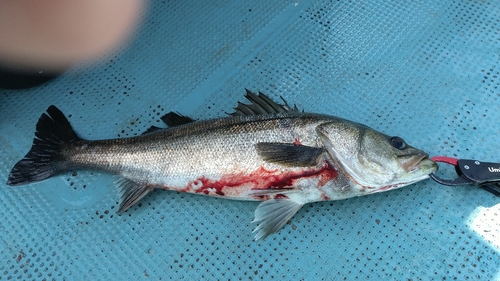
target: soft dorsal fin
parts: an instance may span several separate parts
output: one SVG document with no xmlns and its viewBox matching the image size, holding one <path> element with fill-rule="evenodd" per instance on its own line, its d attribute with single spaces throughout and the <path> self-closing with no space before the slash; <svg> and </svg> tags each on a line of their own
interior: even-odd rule
<svg viewBox="0 0 500 281">
<path fill-rule="evenodd" d="M 235 112 L 229 115 L 235 116 L 239 116 L 243 115 L 247 116 L 252 115 L 256 115 L 274 113 L 280 113 L 292 111 L 298 111 L 297 107 L 294 104 L 294 108 L 290 107 L 286 101 L 282 98 L 284 104 L 279 104 L 274 101 L 270 98 L 261 92 L 257 95 L 246 88 L 246 93 L 245 97 L 252 103 L 246 104 L 239 102 L 236 108 L 234 108 Z"/>
<path fill-rule="evenodd" d="M 154 126 L 152 126 L 142 133 L 142 135 L 148 134 L 154 132 L 158 131 L 159 130 L 166 129 L 164 128 L 159 127 L 152 125 Z"/>
<path fill-rule="evenodd" d="M 160 118 L 168 127 L 172 127 L 187 124 L 193 122 L 195 122 L 195 120 L 187 116 L 181 115 L 177 113 L 171 112 L 170 112 Z M 166 129 L 164 128 L 158 127 L 153 125 L 144 132 L 141 134 L 146 134 L 158 131 L 159 130 Z"/>
<path fill-rule="evenodd" d="M 172 127 L 186 124 L 190 123 L 195 122 L 195 120 L 187 116 L 182 115 L 174 112 L 170 112 L 165 115 L 161 117 L 161 119 L 167 126 Z"/>
</svg>

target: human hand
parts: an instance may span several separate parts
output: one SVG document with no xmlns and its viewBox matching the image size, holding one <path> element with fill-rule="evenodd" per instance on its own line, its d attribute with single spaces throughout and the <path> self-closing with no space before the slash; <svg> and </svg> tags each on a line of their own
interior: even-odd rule
<svg viewBox="0 0 500 281">
<path fill-rule="evenodd" d="M 0 64 L 9 67 L 30 71 L 41 69 L 47 72 L 58 72 L 78 62 L 95 58 L 104 54 L 117 45 L 123 42 L 134 30 L 141 12 L 145 5 L 146 0 L 89 0 L 79 1 L 57 0 L 0 0 Z"/>
</svg>

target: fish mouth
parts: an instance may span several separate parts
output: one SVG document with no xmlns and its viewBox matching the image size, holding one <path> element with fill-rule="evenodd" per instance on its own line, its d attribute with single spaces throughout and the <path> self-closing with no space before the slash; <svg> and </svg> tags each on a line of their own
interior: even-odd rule
<svg viewBox="0 0 500 281">
<path fill-rule="evenodd" d="M 438 168 L 437 164 L 433 161 L 429 159 L 429 155 L 425 153 L 420 153 L 422 154 L 403 155 L 398 157 L 402 159 L 402 166 L 404 170 L 411 173 L 420 170 L 427 170 L 429 174 L 435 172 Z"/>
<path fill-rule="evenodd" d="M 424 153 L 420 154 L 417 154 L 398 156 L 401 157 L 403 162 L 402 166 L 406 172 L 410 174 L 411 179 L 404 181 L 381 187 L 375 189 L 370 193 L 375 193 L 387 191 L 391 190 L 414 183 L 427 178 L 430 173 L 437 171 L 438 167 L 437 163 L 429 159 L 429 155 Z"/>
</svg>

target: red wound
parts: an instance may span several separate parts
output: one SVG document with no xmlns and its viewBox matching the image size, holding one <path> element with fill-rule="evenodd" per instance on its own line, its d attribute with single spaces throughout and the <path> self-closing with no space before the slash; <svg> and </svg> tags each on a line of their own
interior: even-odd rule
<svg viewBox="0 0 500 281">
<path fill-rule="evenodd" d="M 224 175 L 218 180 L 213 180 L 203 176 L 189 182 L 185 189 L 181 191 L 188 192 L 202 193 L 207 195 L 214 194 L 221 196 L 225 195 L 223 191 L 224 188 L 239 187 L 247 186 L 248 190 L 253 189 L 283 189 L 293 187 L 297 180 L 305 178 L 319 178 L 318 186 L 320 187 L 325 185 L 330 181 L 337 178 L 338 172 L 326 161 L 324 166 L 320 168 L 306 168 L 301 171 L 280 172 L 278 169 L 270 170 L 261 167 L 251 174 L 240 173 Z"/>
</svg>

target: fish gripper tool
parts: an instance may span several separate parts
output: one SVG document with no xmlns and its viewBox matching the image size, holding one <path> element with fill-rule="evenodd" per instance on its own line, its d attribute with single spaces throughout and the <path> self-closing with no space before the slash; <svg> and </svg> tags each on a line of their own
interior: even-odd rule
<svg viewBox="0 0 500 281">
<path fill-rule="evenodd" d="M 485 162 L 477 160 L 465 159 L 460 159 L 444 156 L 436 156 L 431 158 L 432 161 L 453 165 L 457 174 L 457 178 L 453 179 L 443 179 L 439 177 L 434 173 L 429 174 L 431 179 L 443 185 L 451 186 L 468 185 L 477 186 L 497 196 L 500 196 L 500 163 Z"/>
</svg>

